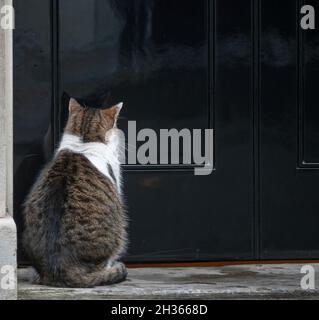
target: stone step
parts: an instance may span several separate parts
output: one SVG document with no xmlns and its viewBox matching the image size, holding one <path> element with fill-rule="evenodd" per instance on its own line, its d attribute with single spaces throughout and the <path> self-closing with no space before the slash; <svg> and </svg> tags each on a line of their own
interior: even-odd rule
<svg viewBox="0 0 319 320">
<path fill-rule="evenodd" d="M 310 290 L 305 290 L 301 288 L 300 282 L 304 274 L 299 273 L 303 265 L 299 264 L 258 265 L 243 265 L 216 267 L 158 268 L 129 268 L 127 281 L 118 284 L 87 289 L 59 288 L 30 284 L 31 272 L 30 268 L 18 270 L 18 299 L 84 299 L 88 300 L 93 299 L 191 299 L 319 299 L 319 279 L 317 283 L 318 289 Z M 315 272 L 319 274 L 319 264 L 312 264 Z"/>
</svg>

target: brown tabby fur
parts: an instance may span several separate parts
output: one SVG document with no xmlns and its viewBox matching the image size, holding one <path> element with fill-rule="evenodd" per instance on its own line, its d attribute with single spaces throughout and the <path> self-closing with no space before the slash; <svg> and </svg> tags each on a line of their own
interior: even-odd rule
<svg viewBox="0 0 319 320">
<path fill-rule="evenodd" d="M 116 260 L 124 253 L 126 245 L 126 221 L 121 198 L 112 182 L 94 167 L 88 159 L 82 155 L 66 150 L 62 150 L 55 157 L 44 169 L 27 198 L 24 211 L 25 221 L 24 244 L 27 251 L 39 276 L 39 283 L 48 285 L 74 287 L 88 287 L 114 283 L 124 280 L 127 274 L 124 264 Z M 102 110 L 82 107 L 72 98 L 69 105 L 70 113 L 65 132 L 80 136 L 84 142 L 96 142 L 109 143 L 105 139 L 107 133 L 116 123 L 117 109 L 113 108 Z"/>
</svg>

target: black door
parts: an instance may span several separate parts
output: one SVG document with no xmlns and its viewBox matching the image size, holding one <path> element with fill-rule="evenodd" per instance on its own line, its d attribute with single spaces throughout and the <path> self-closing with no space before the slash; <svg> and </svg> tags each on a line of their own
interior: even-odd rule
<svg viewBox="0 0 319 320">
<path fill-rule="evenodd" d="M 130 245 L 127 260 L 133 261 L 224 260 L 272 258 L 315 258 L 319 240 L 316 231 L 318 205 L 315 193 L 318 182 L 316 164 L 319 160 L 315 139 L 318 129 L 316 122 L 315 70 L 317 65 L 315 32 L 300 31 L 298 26 L 300 1 L 282 0 L 186 0 L 182 2 L 177 0 L 71 0 L 67 1 L 31 0 L 15 0 L 16 14 L 15 55 L 15 215 L 20 234 L 23 227 L 21 220 L 21 203 L 41 166 L 46 162 L 58 142 L 67 114 L 67 109 L 61 97 L 64 91 L 93 105 L 101 101 L 110 105 L 120 101 L 125 102 L 119 127 L 126 129 L 128 121 L 137 120 L 137 130 L 150 127 L 157 132 L 161 129 L 214 129 L 214 169 L 210 175 L 194 176 L 194 165 L 172 164 L 124 165 L 124 189 L 130 221 Z M 272 12 L 283 13 L 278 18 Z M 305 59 L 312 51 L 312 59 Z"/>
</svg>

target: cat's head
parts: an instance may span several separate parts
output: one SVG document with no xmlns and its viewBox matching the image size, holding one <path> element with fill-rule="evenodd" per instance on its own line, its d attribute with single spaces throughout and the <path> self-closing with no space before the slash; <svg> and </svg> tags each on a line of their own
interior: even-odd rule
<svg viewBox="0 0 319 320">
<path fill-rule="evenodd" d="M 67 123 L 65 129 L 65 133 L 72 134 L 80 137 L 83 142 L 100 142 L 104 143 L 109 141 L 108 140 L 111 136 L 116 130 L 118 116 L 122 107 L 122 102 L 110 108 L 104 109 L 92 108 L 81 105 L 78 101 L 73 98 L 71 98 L 69 102 L 69 115 Z"/>
</svg>

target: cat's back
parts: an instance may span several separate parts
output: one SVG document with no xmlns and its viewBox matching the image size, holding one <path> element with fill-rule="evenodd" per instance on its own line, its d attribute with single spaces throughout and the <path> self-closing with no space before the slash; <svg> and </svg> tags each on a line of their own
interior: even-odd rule
<svg viewBox="0 0 319 320">
<path fill-rule="evenodd" d="M 120 195 L 114 183 L 94 166 L 86 157 L 79 153 L 75 153 L 68 150 L 62 150 L 56 156 L 52 162 L 44 169 L 27 198 L 25 204 L 25 212 L 28 220 L 34 214 L 34 218 L 47 217 L 46 213 L 53 205 L 56 216 L 59 212 L 59 218 L 66 220 L 64 223 L 68 223 L 68 218 L 73 218 L 75 223 L 78 220 L 94 222 L 94 219 L 99 219 L 102 224 L 108 216 L 111 216 L 114 222 L 117 223 L 117 213 L 121 214 L 122 210 L 122 204 Z"/>
<path fill-rule="evenodd" d="M 26 222 L 26 243 L 34 243 L 33 247 L 37 247 L 37 242 L 49 243 L 51 257 L 57 249 L 53 244 L 58 242 L 58 246 L 72 248 L 72 253 L 80 259 L 91 260 L 102 260 L 112 252 L 109 243 L 113 247 L 122 247 L 126 237 L 125 230 L 126 223 L 120 197 L 114 184 L 105 176 L 83 155 L 66 150 L 62 150 L 56 156 L 54 160 L 44 171 L 36 184 L 27 201 L 25 210 Z"/>
<path fill-rule="evenodd" d="M 74 214 L 73 220 L 80 217 L 82 212 L 88 220 L 88 216 L 91 220 L 95 214 L 104 216 L 110 213 L 114 219 L 117 211 L 122 209 L 121 199 L 115 184 L 95 167 L 85 155 L 67 150 L 61 150 L 49 168 L 42 184 L 41 188 L 52 197 L 57 192 L 63 195 L 64 215 Z"/>
</svg>

